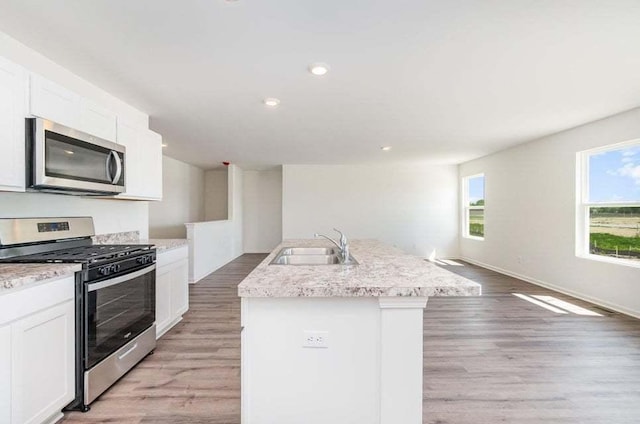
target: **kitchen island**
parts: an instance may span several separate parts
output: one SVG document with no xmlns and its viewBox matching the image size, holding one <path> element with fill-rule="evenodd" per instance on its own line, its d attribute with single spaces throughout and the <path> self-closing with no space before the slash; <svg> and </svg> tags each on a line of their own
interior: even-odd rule
<svg viewBox="0 0 640 424">
<path fill-rule="evenodd" d="M 423 344 L 423 311 L 430 296 L 468 296 L 481 295 L 479 285 L 417 257 L 412 256 L 374 240 L 355 240 L 350 243 L 351 253 L 359 264 L 311 265 L 277 265 L 271 263 L 281 249 L 291 247 L 332 246 L 323 240 L 285 240 L 237 287 L 242 306 L 242 423 L 315 424 L 417 424 L 422 422 Z"/>
</svg>

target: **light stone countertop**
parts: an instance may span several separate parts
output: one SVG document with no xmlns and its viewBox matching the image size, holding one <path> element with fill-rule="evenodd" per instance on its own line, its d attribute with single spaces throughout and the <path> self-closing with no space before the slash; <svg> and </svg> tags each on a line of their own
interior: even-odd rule
<svg viewBox="0 0 640 424">
<path fill-rule="evenodd" d="M 146 243 L 155 245 L 157 253 L 160 253 L 178 248 L 188 245 L 188 239 L 150 239 L 146 241 L 140 241 L 140 243 Z"/>
<path fill-rule="evenodd" d="M 477 296 L 481 294 L 481 286 L 476 283 L 442 268 L 419 257 L 413 256 L 375 240 L 350 240 L 351 255 L 358 261 L 360 265 L 268 265 L 283 247 L 334 246 L 325 240 L 312 240 L 285 240 L 238 285 L 238 296 L 243 297 L 359 297 L 414 296 L 424 297 L 439 296 Z"/>
<path fill-rule="evenodd" d="M 12 263 L 10 264 L 0 264 L 0 295 L 13 291 L 13 289 L 26 288 L 52 278 L 69 276 L 81 270 L 81 264 L 28 264 Z"/>
</svg>

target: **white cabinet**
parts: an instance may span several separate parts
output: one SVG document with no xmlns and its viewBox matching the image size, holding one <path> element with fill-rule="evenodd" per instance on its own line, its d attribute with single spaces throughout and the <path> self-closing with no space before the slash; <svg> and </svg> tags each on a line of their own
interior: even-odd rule
<svg viewBox="0 0 640 424">
<path fill-rule="evenodd" d="M 125 185 L 126 191 L 117 198 L 151 200 L 162 200 L 162 137 L 155 132 L 118 120 L 117 125 L 117 142 L 126 147 L 125 160 Z"/>
<path fill-rule="evenodd" d="M 75 397 L 74 372 L 74 301 L 70 300 L 62 304 L 41 311 L 13 323 L 11 335 L 12 351 L 11 357 L 12 367 L 11 389 L 12 395 L 12 423 L 21 423 L 38 424 L 59 413 L 62 408 Z"/>
<path fill-rule="evenodd" d="M 80 123 L 80 96 L 65 88 L 36 74 L 32 73 L 30 81 L 30 111 L 32 115 L 50 120 L 72 128 L 79 129 Z"/>
<path fill-rule="evenodd" d="M 116 114 L 108 109 L 86 99 L 81 99 L 80 104 L 80 120 L 78 129 L 82 131 L 112 142 L 116 142 L 116 123 L 117 121 Z"/>
<path fill-rule="evenodd" d="M 158 337 L 169 329 L 172 319 L 171 303 L 172 289 L 174 276 L 171 265 L 156 269 L 156 336 Z"/>
<path fill-rule="evenodd" d="M 115 113 L 106 108 L 78 95 L 63 87 L 36 74 L 31 74 L 30 110 L 31 115 L 47 119 L 86 133 L 114 142 L 116 141 L 116 124 L 117 118 Z"/>
<path fill-rule="evenodd" d="M 0 423 L 11 423 L 11 387 L 10 383 L 11 369 L 11 326 L 7 325 L 0 327 Z"/>
<path fill-rule="evenodd" d="M 188 298 L 188 246 L 184 246 L 168 251 L 159 253 L 157 259 L 156 284 L 156 337 L 159 338 L 182 319 L 182 315 L 189 309 Z"/>
<path fill-rule="evenodd" d="M 38 424 L 46 422 L 54 422 L 62 416 L 61 409 L 74 399 L 75 395 L 75 332 L 74 277 L 70 277 L 49 281 L 35 287 L 0 295 L 0 423 L 21 424 Z"/>
<path fill-rule="evenodd" d="M 0 57 L 0 190 L 9 191 L 25 191 L 25 130 L 26 98 L 28 75 L 23 68 Z"/>
</svg>

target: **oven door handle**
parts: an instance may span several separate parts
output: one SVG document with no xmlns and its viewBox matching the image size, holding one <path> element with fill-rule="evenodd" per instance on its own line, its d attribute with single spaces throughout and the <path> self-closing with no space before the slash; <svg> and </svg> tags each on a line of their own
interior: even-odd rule
<svg viewBox="0 0 640 424">
<path fill-rule="evenodd" d="M 99 282 L 88 285 L 88 292 L 94 291 L 115 285 L 119 284 L 138 277 L 143 275 L 153 270 L 155 270 L 156 266 L 154 263 L 153 265 L 143 268 L 143 269 L 114 278 Z"/>
</svg>

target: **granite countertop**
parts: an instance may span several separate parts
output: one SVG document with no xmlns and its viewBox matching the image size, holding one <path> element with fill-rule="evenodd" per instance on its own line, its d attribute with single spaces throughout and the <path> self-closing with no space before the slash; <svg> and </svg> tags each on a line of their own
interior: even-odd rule
<svg viewBox="0 0 640 424">
<path fill-rule="evenodd" d="M 188 239 L 140 239 L 139 232 L 137 231 L 130 231 L 128 232 L 124 232 L 99 235 L 93 237 L 93 242 L 97 244 L 151 244 L 155 245 L 157 253 L 160 253 L 188 245 Z"/>
<path fill-rule="evenodd" d="M 243 297 L 359 297 L 414 296 L 426 297 L 437 296 L 478 296 L 481 292 L 480 285 L 418 257 L 409 255 L 375 240 L 350 240 L 351 255 L 358 261 L 360 265 L 315 265 L 307 266 L 285 265 L 268 265 L 283 247 L 334 246 L 324 240 L 313 240 L 285 240 L 238 285 L 238 296 Z"/>
<path fill-rule="evenodd" d="M 81 270 L 81 264 L 22 264 L 16 263 L 14 264 L 0 264 L 0 295 L 12 291 L 12 289 L 25 288 L 31 285 L 35 285 L 40 282 L 49 279 L 71 275 L 77 271 Z"/>
<path fill-rule="evenodd" d="M 161 253 L 167 251 L 178 248 L 188 245 L 188 239 L 150 239 L 144 242 L 146 243 L 155 245 L 157 253 Z"/>
</svg>

